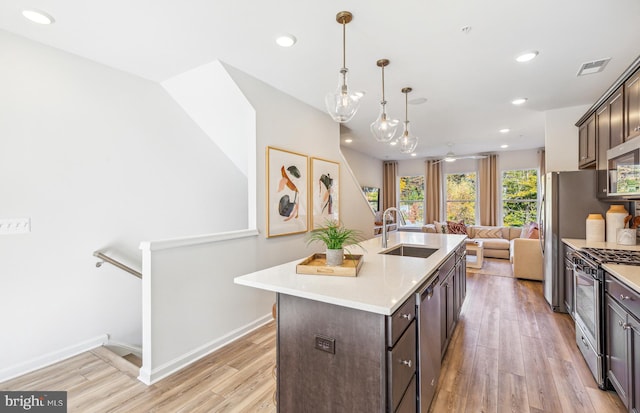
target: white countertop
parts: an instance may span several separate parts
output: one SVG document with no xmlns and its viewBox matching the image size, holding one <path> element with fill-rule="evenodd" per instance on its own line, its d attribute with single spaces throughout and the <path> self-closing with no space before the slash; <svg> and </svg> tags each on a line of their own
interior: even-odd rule
<svg viewBox="0 0 640 413">
<path fill-rule="evenodd" d="M 622 282 L 640 294 L 640 266 L 613 264 L 602 264 L 603 269 L 613 275 Z M 640 245 L 622 245 L 611 242 L 587 242 L 583 239 L 563 239 L 561 240 L 574 249 L 589 248 L 614 249 L 625 250 L 640 251 Z"/>
<path fill-rule="evenodd" d="M 363 264 L 357 277 L 297 274 L 296 267 L 305 257 L 284 264 L 234 278 L 234 282 L 238 284 L 347 307 L 386 315 L 390 315 L 426 281 L 430 276 L 463 241 L 467 236 L 408 232 L 394 232 L 389 235 L 387 250 L 399 244 L 414 244 L 439 249 L 427 259 L 378 254 L 385 249 L 381 247 L 381 237 L 371 239 L 361 243 L 365 251 L 352 247 L 350 253 L 363 255 Z"/>
</svg>

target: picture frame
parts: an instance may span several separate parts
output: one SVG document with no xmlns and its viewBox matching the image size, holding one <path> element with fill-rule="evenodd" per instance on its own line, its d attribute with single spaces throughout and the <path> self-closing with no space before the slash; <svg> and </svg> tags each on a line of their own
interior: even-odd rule
<svg viewBox="0 0 640 413">
<path fill-rule="evenodd" d="M 266 151 L 266 174 L 267 178 L 266 187 L 267 213 L 267 238 L 308 232 L 308 199 L 309 163 L 307 155 L 283 149 L 267 146 Z"/>
<path fill-rule="evenodd" d="M 340 217 L 340 208 L 339 204 L 340 198 L 340 164 L 337 162 L 315 157 L 311 157 L 311 180 L 310 184 L 311 188 L 311 229 L 321 227 L 326 220 L 332 220 L 339 221 Z"/>
</svg>

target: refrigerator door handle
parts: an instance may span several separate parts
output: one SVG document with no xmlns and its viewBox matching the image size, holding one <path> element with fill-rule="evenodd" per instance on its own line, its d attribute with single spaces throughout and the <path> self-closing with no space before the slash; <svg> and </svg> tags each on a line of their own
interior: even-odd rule
<svg viewBox="0 0 640 413">
<path fill-rule="evenodd" d="M 540 210 L 539 214 L 540 220 L 539 232 L 540 230 L 539 242 L 542 253 L 544 255 L 545 250 L 544 246 L 545 228 L 545 196 L 543 192 L 540 205 Z"/>
</svg>

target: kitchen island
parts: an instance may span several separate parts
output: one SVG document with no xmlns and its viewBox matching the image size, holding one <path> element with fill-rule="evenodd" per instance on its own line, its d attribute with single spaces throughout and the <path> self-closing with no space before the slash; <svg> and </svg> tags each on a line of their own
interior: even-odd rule
<svg viewBox="0 0 640 413">
<path fill-rule="evenodd" d="M 389 236 L 388 248 L 382 248 L 380 237 L 362 242 L 364 251 L 350 251 L 355 254 L 362 254 L 364 262 L 357 277 L 296 274 L 296 265 L 304 258 L 236 278 L 235 283 L 277 292 L 277 317 L 278 411 L 283 412 L 388 412 L 414 412 L 418 410 L 417 399 L 421 393 L 420 382 L 421 366 L 437 365 L 421 378 L 427 388 L 424 398 L 430 400 L 438 378 L 440 361 L 453 330 L 465 294 L 464 235 L 454 235 L 396 232 Z M 427 258 L 383 254 L 400 244 L 410 244 L 434 250 Z M 424 301 L 433 299 L 429 312 L 421 311 L 415 294 L 421 291 Z"/>
</svg>

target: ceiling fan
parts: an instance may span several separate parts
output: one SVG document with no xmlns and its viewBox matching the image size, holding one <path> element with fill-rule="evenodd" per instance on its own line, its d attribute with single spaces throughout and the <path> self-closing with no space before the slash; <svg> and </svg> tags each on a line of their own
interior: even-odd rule
<svg viewBox="0 0 640 413">
<path fill-rule="evenodd" d="M 481 155 L 477 154 L 469 155 L 455 155 L 455 154 L 452 150 L 452 148 L 453 144 L 449 143 L 448 146 L 449 146 L 449 150 L 443 159 L 437 160 L 436 163 L 443 162 L 441 161 L 448 162 L 453 162 L 460 159 L 482 159 L 487 158 L 487 155 Z"/>
</svg>

